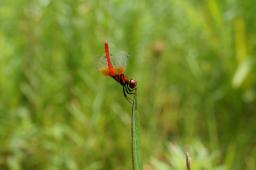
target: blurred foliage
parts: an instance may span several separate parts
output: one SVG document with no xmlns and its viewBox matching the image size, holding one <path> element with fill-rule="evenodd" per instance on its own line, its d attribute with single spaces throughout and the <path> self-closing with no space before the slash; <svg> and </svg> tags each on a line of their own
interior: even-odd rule
<svg viewBox="0 0 256 170">
<path fill-rule="evenodd" d="M 224 170 L 229 168 L 222 165 L 216 165 L 217 161 L 215 159 L 220 157 L 218 153 L 214 153 L 210 154 L 208 150 L 199 141 L 195 140 L 189 147 L 190 152 L 193 159 L 190 158 L 190 167 L 191 169 L 204 170 L 208 169 L 215 170 Z M 161 159 L 163 160 L 158 160 L 154 158 L 153 159 L 150 164 L 146 166 L 148 169 L 167 170 L 185 170 L 187 169 L 185 161 L 185 157 L 183 149 L 179 146 L 171 143 L 168 147 L 168 153 Z"/>
<path fill-rule="evenodd" d="M 236 170 L 245 169 L 251 170 L 256 169 L 256 79 L 255 75 L 256 33 L 256 5 L 254 0 L 205 0 L 193 1 L 186 0 L 132 1 L 112 0 L 105 1 L 91 0 L 0 0 L 0 164 L 0 168 L 13 170 L 28 169 L 68 169 L 72 170 L 83 169 L 93 170 L 104 169 L 131 169 L 130 132 L 130 107 L 123 97 L 120 85 L 112 80 L 101 75 L 95 67 L 99 55 L 103 54 L 104 40 L 109 40 L 113 52 L 121 50 L 127 51 L 130 55 L 127 72 L 128 76 L 138 80 L 138 95 L 140 118 L 142 129 L 142 141 L 143 163 L 149 163 L 151 159 L 165 154 L 168 141 L 179 143 L 180 147 L 192 145 L 196 138 L 203 143 L 210 153 L 219 152 L 214 165 L 222 165 L 228 169 Z M 211 161 L 211 157 L 208 153 L 203 161 Z"/>
</svg>

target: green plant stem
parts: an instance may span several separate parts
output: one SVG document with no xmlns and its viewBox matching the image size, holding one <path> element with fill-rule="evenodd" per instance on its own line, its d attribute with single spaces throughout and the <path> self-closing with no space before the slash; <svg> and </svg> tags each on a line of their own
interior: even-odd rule
<svg viewBox="0 0 256 170">
<path fill-rule="evenodd" d="M 141 150 L 140 141 L 140 137 L 139 120 L 137 106 L 137 90 L 134 97 L 134 101 L 132 105 L 132 111 L 131 124 L 131 128 L 132 146 L 132 158 L 133 170 L 142 170 Z"/>
<path fill-rule="evenodd" d="M 187 170 L 191 170 L 190 164 L 191 160 L 190 162 L 190 157 L 188 152 L 186 152 L 186 162 Z"/>
</svg>

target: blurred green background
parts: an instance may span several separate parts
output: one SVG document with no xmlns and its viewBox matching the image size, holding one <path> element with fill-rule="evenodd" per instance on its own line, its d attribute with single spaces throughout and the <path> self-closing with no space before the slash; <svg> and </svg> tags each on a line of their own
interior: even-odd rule
<svg viewBox="0 0 256 170">
<path fill-rule="evenodd" d="M 185 151 L 190 151 L 193 169 L 240 170 L 256 170 L 256 71 L 255 67 L 256 43 L 256 2 L 252 0 L 160 0 L 156 1 L 148 0 L 135 1 L 113 0 L 102 1 L 92 0 L 0 0 L 0 152 L 0 169 L 24 170 L 94 170 L 131 169 L 130 126 L 131 107 L 122 94 L 122 87 L 110 78 L 102 76 L 97 69 L 97 61 L 100 55 L 104 54 L 104 41 L 108 40 L 113 52 L 123 50 L 130 54 L 127 70 L 128 77 L 136 79 L 138 83 L 138 99 L 140 118 L 144 170 L 158 170 L 185 169 Z"/>
</svg>

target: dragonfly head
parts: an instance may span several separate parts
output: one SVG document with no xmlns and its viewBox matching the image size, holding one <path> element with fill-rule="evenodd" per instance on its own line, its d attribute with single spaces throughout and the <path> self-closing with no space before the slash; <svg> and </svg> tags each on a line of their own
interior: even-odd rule
<svg viewBox="0 0 256 170">
<path fill-rule="evenodd" d="M 136 88 L 137 84 L 137 81 L 133 79 L 129 80 L 129 87 L 133 89 Z"/>
</svg>

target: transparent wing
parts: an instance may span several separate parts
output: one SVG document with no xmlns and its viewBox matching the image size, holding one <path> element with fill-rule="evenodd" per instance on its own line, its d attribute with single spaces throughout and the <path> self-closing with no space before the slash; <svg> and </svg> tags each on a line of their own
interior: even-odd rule
<svg viewBox="0 0 256 170">
<path fill-rule="evenodd" d="M 124 52 L 120 52 L 110 56 L 112 64 L 113 64 L 114 68 L 117 72 L 118 73 L 124 73 L 125 69 L 126 69 L 128 57 L 128 53 Z M 108 63 L 107 62 L 106 56 L 101 56 L 97 58 L 98 62 L 97 60 L 97 66 L 98 70 L 104 74 L 105 75 L 109 75 Z"/>
<path fill-rule="evenodd" d="M 97 63 L 96 61 L 97 65 L 97 69 L 102 73 L 105 75 L 109 75 L 109 71 L 107 61 L 105 56 L 99 56 L 97 59 Z"/>
<path fill-rule="evenodd" d="M 97 62 L 97 67 L 98 69 L 107 68 L 108 66 L 107 61 L 105 56 L 99 56 L 98 58 L 97 56 L 97 60 L 96 64 Z"/>
<path fill-rule="evenodd" d="M 119 73 L 123 73 L 126 68 L 127 64 L 128 57 L 128 53 L 121 51 L 123 52 L 116 53 L 115 55 L 111 56 L 112 61 L 113 65 L 115 68 Z"/>
</svg>

